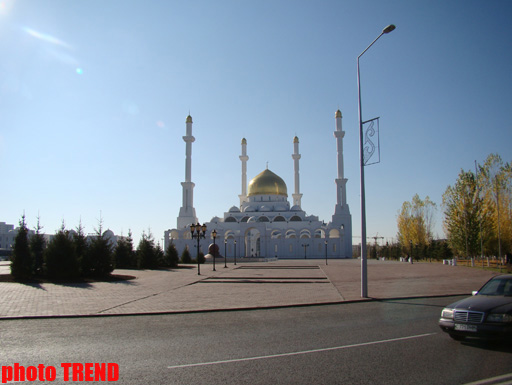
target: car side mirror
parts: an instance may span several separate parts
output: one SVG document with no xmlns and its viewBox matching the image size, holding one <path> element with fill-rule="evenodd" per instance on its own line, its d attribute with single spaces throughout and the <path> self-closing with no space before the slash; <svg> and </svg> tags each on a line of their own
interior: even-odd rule
<svg viewBox="0 0 512 385">
<path fill-rule="evenodd" d="M 478 291 L 472 291 L 472 295 L 474 296 L 478 294 Z"/>
</svg>

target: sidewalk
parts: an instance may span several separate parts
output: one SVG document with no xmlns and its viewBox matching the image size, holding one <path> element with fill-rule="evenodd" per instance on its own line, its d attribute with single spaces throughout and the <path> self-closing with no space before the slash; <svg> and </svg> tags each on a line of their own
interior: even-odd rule
<svg viewBox="0 0 512 385">
<path fill-rule="evenodd" d="M 216 271 L 212 271 L 212 264 L 201 265 L 201 275 L 197 275 L 197 267 L 191 265 L 186 268 L 170 270 L 116 270 L 114 274 L 131 275 L 137 278 L 128 281 L 69 284 L 25 284 L 0 282 L 0 319 L 49 316 L 109 315 L 239 309 L 329 303 L 361 300 L 360 260 L 329 260 L 327 266 L 324 260 L 280 260 L 269 262 L 239 262 L 236 266 L 228 262 L 228 268 L 224 268 L 224 262 L 216 262 Z M 477 289 L 496 273 L 462 266 L 450 266 L 437 263 L 414 263 L 368 260 L 368 294 L 371 299 L 382 299 L 467 294 Z M 0 262 L 0 274 L 9 273 L 9 263 Z"/>
</svg>

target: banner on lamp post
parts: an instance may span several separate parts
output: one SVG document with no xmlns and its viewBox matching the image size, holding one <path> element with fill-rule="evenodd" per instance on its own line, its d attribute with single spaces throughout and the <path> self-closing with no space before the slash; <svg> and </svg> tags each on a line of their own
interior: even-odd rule
<svg viewBox="0 0 512 385">
<path fill-rule="evenodd" d="M 364 165 L 366 166 L 378 163 L 380 163 L 380 150 L 379 127 L 379 117 L 363 122 L 364 141 L 363 150 L 363 157 Z"/>
</svg>

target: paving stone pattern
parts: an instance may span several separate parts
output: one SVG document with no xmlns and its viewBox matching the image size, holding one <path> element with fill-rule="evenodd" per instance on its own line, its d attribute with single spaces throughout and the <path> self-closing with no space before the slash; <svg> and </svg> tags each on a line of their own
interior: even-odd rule
<svg viewBox="0 0 512 385">
<path fill-rule="evenodd" d="M 240 261 L 235 267 L 231 262 L 225 269 L 223 261 L 216 264 L 216 271 L 212 271 L 212 264 L 201 265 L 201 276 L 195 266 L 170 270 L 116 270 L 113 274 L 132 275 L 135 279 L 126 281 L 67 284 L 42 283 L 38 284 L 27 284 L 0 282 L 0 318 L 8 318 L 48 316 L 110 315 L 253 308 L 328 303 L 361 300 L 361 277 L 359 260 L 329 260 L 327 266 L 324 260 L 278 260 L 267 262 Z M 477 268 L 443 265 L 439 263 L 413 263 L 368 260 L 368 294 L 371 299 L 378 299 L 459 294 L 469 294 L 478 288 L 496 273 Z M 0 275 L 10 272 L 8 262 L 0 262 Z"/>
</svg>

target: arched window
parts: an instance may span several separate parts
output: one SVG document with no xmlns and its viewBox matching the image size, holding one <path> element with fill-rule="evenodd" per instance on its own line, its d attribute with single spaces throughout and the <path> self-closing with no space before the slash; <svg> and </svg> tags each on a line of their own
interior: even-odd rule
<svg viewBox="0 0 512 385">
<path fill-rule="evenodd" d="M 340 234 L 338 230 L 336 229 L 331 229 L 329 233 L 329 238 L 339 238 L 340 236 Z"/>
<path fill-rule="evenodd" d="M 325 238 L 325 233 L 323 229 L 318 229 L 316 230 L 315 230 L 314 234 L 314 238 Z"/>
</svg>

